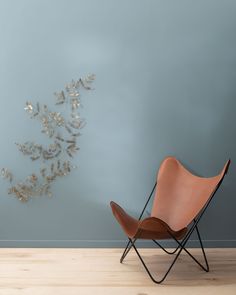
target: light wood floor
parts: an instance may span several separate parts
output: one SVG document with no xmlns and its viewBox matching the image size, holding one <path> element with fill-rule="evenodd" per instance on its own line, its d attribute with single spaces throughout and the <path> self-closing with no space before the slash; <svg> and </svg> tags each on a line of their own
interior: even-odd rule
<svg viewBox="0 0 236 295">
<path fill-rule="evenodd" d="M 16 295 L 20 294 L 27 295 L 46 295 L 50 294 L 61 295 L 145 295 L 162 294 L 166 295 L 173 294 L 177 295 L 180 294 L 193 295 L 197 294 L 232 295 L 236 295 L 236 249 L 206 249 L 211 270 L 208 274 L 203 271 L 186 255 L 182 254 L 164 284 L 156 285 L 150 280 L 137 257 L 132 250 L 123 264 L 118 263 L 121 253 L 121 249 L 0 249 L 0 295 Z M 141 252 L 153 271 L 157 273 L 165 271 L 171 257 L 156 249 L 142 249 Z M 196 249 L 190 249 L 201 260 L 200 250 Z"/>
</svg>

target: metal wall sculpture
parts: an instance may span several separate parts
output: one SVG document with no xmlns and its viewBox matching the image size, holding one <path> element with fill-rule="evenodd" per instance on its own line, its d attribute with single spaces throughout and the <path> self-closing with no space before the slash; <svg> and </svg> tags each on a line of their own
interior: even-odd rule
<svg viewBox="0 0 236 295">
<path fill-rule="evenodd" d="M 67 111 L 68 118 L 61 112 L 51 111 L 47 105 L 41 105 L 38 101 L 35 105 L 30 102 L 26 102 L 25 111 L 30 115 L 31 119 L 35 119 L 39 120 L 42 126 L 41 132 L 45 134 L 49 138 L 52 143 L 47 146 L 30 141 L 28 141 L 22 144 L 16 143 L 19 150 L 23 155 L 27 156 L 33 161 L 40 161 L 39 173 L 32 173 L 23 181 L 16 181 L 12 172 L 6 168 L 2 168 L 1 173 L 2 177 L 6 179 L 10 182 L 11 186 L 8 191 L 9 194 L 14 194 L 20 201 L 24 202 L 28 201 L 31 197 L 46 195 L 52 197 L 51 185 L 57 178 L 67 176 L 75 166 L 72 162 L 73 157 L 79 149 L 77 141 L 79 136 L 81 135 L 80 130 L 85 126 L 85 121 L 80 116 L 78 110 L 81 106 L 80 93 L 81 89 L 92 90 L 92 83 L 95 79 L 95 75 L 88 75 L 87 77 L 81 78 L 66 85 L 64 90 L 54 93 L 56 98 L 55 106 L 59 108 L 65 107 L 69 108 L 69 112 Z"/>
</svg>

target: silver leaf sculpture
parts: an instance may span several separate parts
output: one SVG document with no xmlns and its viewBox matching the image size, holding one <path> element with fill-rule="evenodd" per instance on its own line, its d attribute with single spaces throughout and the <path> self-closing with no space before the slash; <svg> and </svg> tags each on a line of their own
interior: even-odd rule
<svg viewBox="0 0 236 295">
<path fill-rule="evenodd" d="M 85 121 L 80 116 L 78 111 L 81 106 L 80 93 L 80 89 L 92 90 L 92 83 L 95 79 L 95 75 L 91 74 L 84 78 L 81 78 L 75 81 L 73 80 L 65 86 L 64 90 L 54 93 L 56 100 L 54 105 L 58 108 L 69 106 L 69 118 L 65 118 L 60 111 L 51 111 L 47 105 L 40 105 L 39 101 L 35 105 L 29 101 L 26 102 L 25 111 L 29 114 L 32 119 L 36 119 L 41 123 L 42 127 L 41 132 L 47 136 L 52 142 L 49 146 L 45 146 L 39 143 L 28 141 L 22 144 L 16 143 L 19 150 L 23 155 L 27 156 L 33 161 L 42 161 L 38 173 L 32 173 L 23 181 L 16 181 L 12 172 L 6 168 L 2 168 L 1 175 L 4 179 L 8 180 L 11 185 L 8 191 L 9 194 L 14 194 L 18 200 L 25 202 L 33 197 L 45 195 L 52 197 L 51 185 L 57 178 L 69 175 L 75 167 L 72 162 L 75 155 L 79 151 L 78 138 L 81 134 L 80 131 L 85 125 Z"/>
</svg>

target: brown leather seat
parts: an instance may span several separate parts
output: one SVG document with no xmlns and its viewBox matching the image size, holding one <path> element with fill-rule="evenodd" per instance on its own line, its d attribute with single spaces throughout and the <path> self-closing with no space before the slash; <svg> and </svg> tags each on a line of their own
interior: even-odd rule
<svg viewBox="0 0 236 295">
<path fill-rule="evenodd" d="M 140 221 L 132 217 L 125 212 L 119 205 L 112 201 L 110 204 L 114 215 L 121 226 L 128 237 L 136 239 L 166 239 L 170 238 L 170 234 L 168 233 L 168 229 L 177 239 L 181 239 L 185 234 L 188 228 L 184 228 L 178 231 L 173 231 L 165 222 L 158 218 L 154 217 L 149 217 L 144 219 Z"/>
<path fill-rule="evenodd" d="M 128 237 L 134 239 L 150 239 L 154 240 L 161 239 L 167 239 L 173 236 L 177 239 L 182 239 L 188 230 L 188 226 L 200 212 L 211 196 L 218 184 L 222 179 L 229 165 L 229 160 L 225 165 L 219 175 L 208 178 L 199 177 L 189 172 L 178 160 L 173 157 L 167 157 L 162 163 L 159 170 L 157 178 L 157 188 L 155 194 L 151 215 L 151 216 L 142 220 L 135 219 L 125 212 L 119 205 L 112 201 L 110 204 L 114 215 L 117 220 Z"/>
</svg>

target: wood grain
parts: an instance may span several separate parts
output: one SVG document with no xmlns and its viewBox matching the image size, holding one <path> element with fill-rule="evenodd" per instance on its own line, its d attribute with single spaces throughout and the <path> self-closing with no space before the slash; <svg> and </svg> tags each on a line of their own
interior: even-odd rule
<svg viewBox="0 0 236 295">
<path fill-rule="evenodd" d="M 155 285 L 149 278 L 143 268 L 134 251 L 130 252 L 123 264 L 118 263 L 122 252 L 120 249 L 37 249 L 0 249 L 0 295 L 16 295 L 20 294 L 27 295 L 47 295 L 51 294 L 62 295 L 85 295 L 89 294 L 104 295 L 121 295 L 184 294 L 207 294 L 236 295 L 236 249 L 206 249 L 210 266 L 210 272 L 206 273 L 199 268 L 187 255 L 182 254 L 165 282 L 160 285 Z M 156 274 L 161 274 L 167 269 L 168 265 L 173 257 L 167 255 L 158 249 L 141 249 L 140 251 L 144 256 L 145 261 Z M 191 249 L 191 251 L 199 259 L 201 259 L 201 251 L 198 249 Z"/>
</svg>

